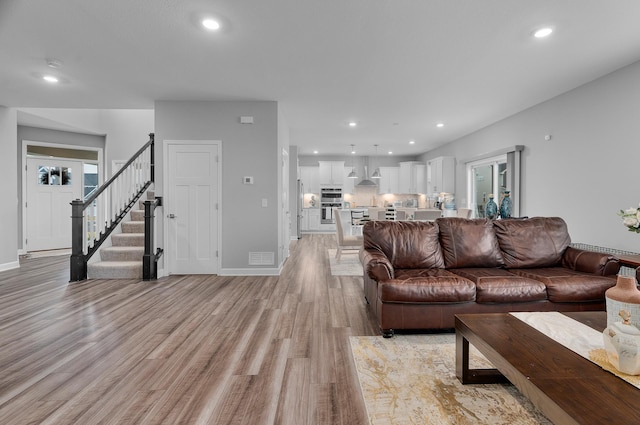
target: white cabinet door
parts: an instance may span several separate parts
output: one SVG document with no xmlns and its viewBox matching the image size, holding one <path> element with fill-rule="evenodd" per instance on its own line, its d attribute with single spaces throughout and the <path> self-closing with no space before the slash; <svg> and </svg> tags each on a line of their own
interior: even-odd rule
<svg viewBox="0 0 640 425">
<path fill-rule="evenodd" d="M 379 184 L 378 191 L 379 194 L 395 193 L 399 193 L 399 167 L 379 167 L 380 172 L 381 176 L 378 183 Z"/>
<path fill-rule="evenodd" d="M 315 166 L 300 166 L 300 178 L 304 186 L 305 193 L 320 194 L 319 179 L 319 167 Z"/>
<path fill-rule="evenodd" d="M 308 230 L 313 230 L 315 231 L 320 230 L 320 209 L 318 208 L 314 208 L 312 209 L 308 209 Z"/>
<path fill-rule="evenodd" d="M 416 164 L 414 168 L 415 168 L 416 186 L 416 193 L 421 194 L 426 194 L 426 181 L 425 177 L 426 171 L 426 164 Z"/>
<path fill-rule="evenodd" d="M 344 182 L 344 161 L 319 161 L 319 169 L 320 185 L 342 185 Z"/>
<path fill-rule="evenodd" d="M 399 193 L 406 194 L 412 193 L 411 189 L 412 185 L 412 178 L 411 174 L 412 168 L 412 162 L 400 162 L 399 173 Z"/>
<path fill-rule="evenodd" d="M 309 230 L 309 216 L 308 209 L 302 209 L 301 216 L 301 231 L 305 231 Z"/>
<path fill-rule="evenodd" d="M 400 162 L 399 193 L 410 194 L 424 193 L 424 169 L 425 165 L 423 163 L 414 161 L 409 161 L 405 162 Z"/>
<path fill-rule="evenodd" d="M 455 158 L 451 157 L 439 157 L 428 161 L 427 168 L 427 177 L 428 183 L 427 192 L 430 194 L 435 194 L 443 192 L 454 193 L 455 187 Z"/>
</svg>

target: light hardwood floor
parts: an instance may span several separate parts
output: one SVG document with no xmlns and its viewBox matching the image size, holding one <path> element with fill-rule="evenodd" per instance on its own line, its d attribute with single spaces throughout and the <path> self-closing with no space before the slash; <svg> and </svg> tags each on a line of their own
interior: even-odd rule
<svg viewBox="0 0 640 425">
<path fill-rule="evenodd" d="M 344 276 L 334 277 L 330 274 L 327 249 L 335 247 L 335 235 L 307 235 L 292 244 L 292 251 L 280 277 L 221 277 L 206 275 L 171 276 L 153 282 L 102 280 L 68 283 L 68 257 L 23 259 L 20 269 L 0 273 L 0 424 L 366 424 L 367 420 L 349 348 L 348 336 L 378 334 L 365 306 L 361 277 Z"/>
</svg>

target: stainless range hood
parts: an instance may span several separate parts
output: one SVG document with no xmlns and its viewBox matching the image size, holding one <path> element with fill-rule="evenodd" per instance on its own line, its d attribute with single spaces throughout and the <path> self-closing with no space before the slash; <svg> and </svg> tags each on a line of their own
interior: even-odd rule
<svg viewBox="0 0 640 425">
<path fill-rule="evenodd" d="M 368 166 L 364 164 L 364 179 L 360 181 L 360 182 L 355 185 L 358 187 L 376 187 L 377 185 L 378 184 L 368 178 Z M 367 159 L 367 164 L 368 162 L 368 157 Z"/>
</svg>

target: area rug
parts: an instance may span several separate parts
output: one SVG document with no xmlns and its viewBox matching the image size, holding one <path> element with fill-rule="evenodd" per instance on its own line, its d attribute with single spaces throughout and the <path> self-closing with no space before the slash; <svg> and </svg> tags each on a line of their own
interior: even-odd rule
<svg viewBox="0 0 640 425">
<path fill-rule="evenodd" d="M 336 253 L 336 249 L 328 249 L 328 253 L 330 262 L 331 274 L 334 276 L 362 276 L 363 272 L 362 266 L 359 259 L 358 251 L 353 250 L 343 251 L 339 262 L 335 259 Z"/>
<path fill-rule="evenodd" d="M 400 335 L 387 339 L 380 337 L 350 337 L 351 348 L 371 425 L 403 424 L 460 425 L 499 425 L 551 425 L 550 421 L 541 413 L 514 386 L 501 384 L 481 385 L 462 385 L 455 376 L 455 334 L 436 334 L 432 335 Z M 472 346 L 470 364 L 474 368 L 491 368 L 491 364 Z"/>
</svg>

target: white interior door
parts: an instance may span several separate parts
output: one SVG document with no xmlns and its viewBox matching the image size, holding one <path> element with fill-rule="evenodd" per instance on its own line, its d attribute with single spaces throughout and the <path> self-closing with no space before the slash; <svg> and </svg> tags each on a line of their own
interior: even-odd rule
<svg viewBox="0 0 640 425">
<path fill-rule="evenodd" d="M 218 246 L 218 161 L 219 145 L 214 142 L 193 144 L 189 142 L 171 144 L 167 145 L 167 216 L 168 244 L 167 249 L 170 274 L 218 274 L 218 259 L 217 254 Z"/>
<path fill-rule="evenodd" d="M 82 192 L 83 166 L 81 161 L 31 157 L 27 159 L 26 182 L 26 250 L 32 251 L 71 248 L 71 200 L 82 198 Z"/>
</svg>

